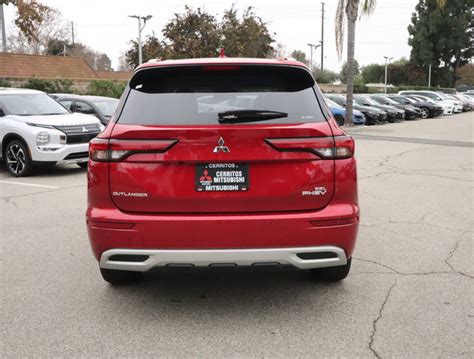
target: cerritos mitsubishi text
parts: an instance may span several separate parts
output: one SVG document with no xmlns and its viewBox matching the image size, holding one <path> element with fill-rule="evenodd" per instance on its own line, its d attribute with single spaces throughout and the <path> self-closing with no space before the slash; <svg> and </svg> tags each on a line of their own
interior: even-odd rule
<svg viewBox="0 0 474 359">
<path fill-rule="evenodd" d="M 290 265 L 302 269 L 308 269 L 319 279 L 338 282 L 348 275 L 357 235 L 359 220 L 355 151 L 354 140 L 341 130 L 330 113 L 309 69 L 301 62 L 266 59 L 220 58 L 205 59 L 153 61 L 142 65 L 135 71 L 108 126 L 90 145 L 87 222 L 89 238 L 103 278 L 114 285 L 136 280 L 140 273 L 157 267 L 174 266 L 212 266 Z"/>
<path fill-rule="evenodd" d="M 247 180 L 248 172 L 248 168 L 246 164 L 226 163 L 219 164 L 213 163 L 203 165 L 198 165 L 198 169 L 196 179 L 196 190 L 200 192 L 211 191 L 248 191 L 248 186 Z"/>
</svg>

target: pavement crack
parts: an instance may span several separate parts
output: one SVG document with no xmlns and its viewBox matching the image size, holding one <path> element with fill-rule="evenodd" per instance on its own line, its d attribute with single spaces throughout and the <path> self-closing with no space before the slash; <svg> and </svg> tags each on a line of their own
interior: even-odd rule
<svg viewBox="0 0 474 359">
<path fill-rule="evenodd" d="M 16 203 L 10 199 L 12 198 L 10 197 L 1 197 L 0 199 L 4 201 L 6 204 L 10 204 L 14 206 L 14 207 L 18 209 L 19 208 L 17 204 L 18 203 Z"/>
<path fill-rule="evenodd" d="M 8 196 L 0 197 L 0 199 L 5 200 L 5 199 L 9 200 L 13 198 L 29 197 L 29 196 L 41 194 L 46 193 L 58 192 L 59 191 L 77 188 L 84 187 L 86 186 L 86 184 L 82 184 L 82 185 L 71 186 L 67 187 L 63 187 L 55 189 L 42 191 L 34 192 L 20 195 L 12 196 Z"/>
<path fill-rule="evenodd" d="M 426 276 L 430 275 L 449 274 L 454 274 L 452 273 L 460 274 L 460 273 L 453 271 L 441 271 L 419 272 L 402 272 L 394 268 L 379 262 L 367 259 L 353 257 L 354 260 L 373 264 L 380 266 L 387 269 L 391 271 L 391 273 L 383 273 L 385 274 L 389 274 L 401 276 Z M 380 274 L 380 272 L 372 272 L 370 273 L 376 274 Z"/>
<path fill-rule="evenodd" d="M 446 264 L 451 270 L 453 272 L 466 277 L 470 278 L 474 278 L 474 276 L 457 270 L 454 267 L 450 262 L 450 261 L 454 255 L 457 250 L 459 246 L 459 240 L 457 240 L 454 247 L 453 248 L 448 255 L 448 256 L 444 261 Z"/>
<path fill-rule="evenodd" d="M 378 353 L 374 347 L 375 337 L 377 333 L 377 325 L 378 323 L 382 318 L 384 310 L 392 291 L 395 287 L 397 283 L 396 280 L 389 289 L 385 296 L 384 300 L 379 310 L 377 318 L 373 321 L 372 326 L 372 332 L 370 338 L 369 344 L 369 348 L 372 352 L 376 358 L 381 358 L 380 354 Z"/>
</svg>

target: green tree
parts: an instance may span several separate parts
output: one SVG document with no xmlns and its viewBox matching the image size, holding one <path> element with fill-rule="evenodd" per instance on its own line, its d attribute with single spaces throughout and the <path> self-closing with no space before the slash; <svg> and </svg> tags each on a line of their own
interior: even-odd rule
<svg viewBox="0 0 474 359">
<path fill-rule="evenodd" d="M 247 8 L 243 13 L 239 20 L 237 10 L 233 7 L 230 9 L 225 11 L 221 22 L 219 26 L 221 33 L 221 47 L 225 47 L 225 52 L 227 56 L 236 57 L 244 57 L 265 58 L 272 54 L 274 49 L 271 45 L 274 41 L 267 27 L 267 24 L 259 17 L 255 13 L 252 7 Z"/>
<path fill-rule="evenodd" d="M 474 0 L 444 0 L 442 5 L 438 0 L 419 0 L 411 19 L 411 24 L 407 27 L 410 35 L 408 42 L 412 48 L 411 55 L 411 60 L 417 65 L 428 71 L 428 66 L 432 64 L 432 85 L 453 85 L 457 79 L 459 68 L 468 62 L 474 55 Z M 443 84 L 443 80 L 448 80 L 449 84 Z"/>
<path fill-rule="evenodd" d="M 384 65 L 380 64 L 377 64 L 373 63 L 375 64 L 370 64 L 362 67 L 361 71 L 361 75 L 364 83 L 382 83 L 384 80 Z"/>
<path fill-rule="evenodd" d="M 307 59 L 306 54 L 306 53 L 300 50 L 295 50 L 289 55 L 297 61 L 299 61 L 307 65 L 309 65 L 309 59 Z"/>
<path fill-rule="evenodd" d="M 14 52 L 38 54 L 47 54 L 51 45 L 56 45 L 55 41 L 67 41 L 68 31 L 64 24 L 61 13 L 57 10 L 32 0 L 27 1 L 16 1 L 17 9 L 17 14 L 14 22 L 18 30 L 11 34 L 9 38 L 10 47 Z"/>
<path fill-rule="evenodd" d="M 167 58 L 168 53 L 164 45 L 154 34 L 146 37 L 142 45 L 143 57 L 143 61 L 145 62 L 151 59 L 155 59 L 160 58 L 162 59 Z M 124 56 L 126 62 L 132 69 L 138 67 L 138 41 L 130 40 L 131 48 L 125 52 Z"/>
<path fill-rule="evenodd" d="M 347 61 L 343 63 L 340 73 L 340 78 L 341 82 L 347 84 L 349 79 L 348 78 L 348 63 Z M 354 78 L 354 77 L 360 74 L 360 68 L 358 63 L 357 60 L 353 60 L 352 64 L 353 64 L 351 73 L 352 75 L 352 82 Z"/>
<path fill-rule="evenodd" d="M 333 71 L 325 69 L 321 72 L 319 68 L 314 70 L 313 74 L 316 79 L 318 83 L 329 84 L 333 83 L 339 79 L 339 74 Z"/>
<path fill-rule="evenodd" d="M 185 6 L 185 12 L 181 14 L 176 13 L 174 17 L 163 29 L 164 41 L 168 56 L 176 59 L 187 58 L 215 57 L 218 51 L 221 40 L 219 27 L 214 16 L 200 9 L 194 10 L 191 7 Z"/>
</svg>

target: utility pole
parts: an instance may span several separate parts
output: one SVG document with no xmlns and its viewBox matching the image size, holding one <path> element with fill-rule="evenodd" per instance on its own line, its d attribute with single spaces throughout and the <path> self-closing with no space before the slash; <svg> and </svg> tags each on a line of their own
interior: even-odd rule
<svg viewBox="0 0 474 359">
<path fill-rule="evenodd" d="M 325 3 L 323 2 L 321 2 L 322 7 L 321 12 L 321 42 L 320 40 L 321 48 L 321 72 L 323 72 L 324 67 L 323 63 L 324 65 L 324 22 L 325 16 L 324 18 L 325 8 Z"/>
<path fill-rule="evenodd" d="M 146 22 L 152 18 L 152 15 L 143 16 L 135 15 L 129 15 L 129 17 L 134 18 L 136 18 L 138 21 L 138 65 L 141 65 L 143 61 L 142 50 L 142 39 L 141 34 L 143 29 L 145 28 Z M 141 23 L 141 22 L 143 19 L 143 27 Z"/>
<path fill-rule="evenodd" d="M 431 70 L 432 66 L 433 65 L 429 64 L 428 80 L 428 86 L 430 89 L 431 85 Z"/>
<path fill-rule="evenodd" d="M 310 71 L 313 72 L 313 49 L 315 50 L 322 45 L 317 45 L 309 43 L 306 45 L 310 46 L 311 51 L 310 52 Z"/>
<path fill-rule="evenodd" d="M 71 22 L 71 26 L 72 40 L 72 44 L 74 47 L 75 41 L 74 26 L 74 22 L 72 21 Z"/>
<path fill-rule="evenodd" d="M 4 5 L 2 4 L 0 4 L 0 16 L 1 26 L 2 44 L 2 52 L 6 52 L 7 51 L 6 40 L 5 20 L 4 15 Z"/>
<path fill-rule="evenodd" d="M 394 58 L 392 57 L 384 56 L 385 62 L 385 79 L 384 92 L 386 95 L 387 91 L 387 87 L 388 69 L 388 62 L 392 60 Z"/>
</svg>

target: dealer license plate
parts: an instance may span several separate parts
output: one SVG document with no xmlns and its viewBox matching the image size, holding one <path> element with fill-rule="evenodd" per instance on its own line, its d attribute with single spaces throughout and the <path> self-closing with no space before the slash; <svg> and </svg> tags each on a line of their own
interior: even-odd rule
<svg viewBox="0 0 474 359">
<path fill-rule="evenodd" d="M 208 164 L 199 164 L 196 166 L 195 187 L 198 192 L 212 192 L 235 191 L 247 191 L 249 187 L 248 172 L 248 164 L 236 163 L 212 163 Z"/>
</svg>

